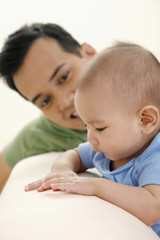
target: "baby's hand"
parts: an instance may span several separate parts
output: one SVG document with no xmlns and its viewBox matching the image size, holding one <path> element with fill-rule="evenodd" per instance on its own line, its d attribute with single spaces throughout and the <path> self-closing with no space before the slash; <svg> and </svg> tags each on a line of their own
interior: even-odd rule
<svg viewBox="0 0 160 240">
<path fill-rule="evenodd" d="M 90 195 L 88 196 L 94 195 L 94 190 L 95 178 L 85 177 L 74 176 L 70 176 L 58 175 L 60 176 L 55 177 L 49 181 L 42 184 L 42 187 L 46 188 L 50 187 L 55 191 L 59 190 L 74 193 L 84 195 Z"/>
<path fill-rule="evenodd" d="M 60 171 L 61 172 L 57 171 L 52 171 L 52 172 L 48 174 L 45 178 L 35 181 L 31 183 L 26 186 L 25 185 L 25 189 L 26 193 L 28 191 L 36 190 L 36 188 L 38 192 L 40 192 L 51 189 L 50 184 L 49 185 L 50 180 L 51 180 L 56 177 L 57 178 L 58 176 L 63 174 L 65 176 L 77 176 L 77 174 L 71 171 L 62 171 L 64 172 Z M 47 185 L 44 185 L 46 187 L 44 187 L 41 186 L 45 183 L 47 183 Z M 47 188 L 46 186 L 48 186 Z"/>
</svg>

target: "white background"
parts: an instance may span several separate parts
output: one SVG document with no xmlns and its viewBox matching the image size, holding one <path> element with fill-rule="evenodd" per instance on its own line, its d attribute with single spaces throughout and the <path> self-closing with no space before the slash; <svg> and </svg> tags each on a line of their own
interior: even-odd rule
<svg viewBox="0 0 160 240">
<path fill-rule="evenodd" d="M 18 28 L 27 23 L 40 22 L 48 23 L 49 22 L 60 24 L 70 32 L 80 43 L 87 42 L 95 47 L 97 51 L 98 51 L 111 44 L 116 40 L 132 41 L 142 45 L 152 51 L 158 58 L 160 61 L 160 0 L 78 0 L 0 0 L 0 48 L 2 47 L 4 40 L 7 36 Z M 18 132 L 23 125 L 40 114 L 39 110 L 35 108 L 32 104 L 26 101 L 15 92 L 11 90 L 2 83 L 2 79 L 0 79 L 0 150 L 4 147 L 6 143 L 12 139 L 14 135 Z"/>
</svg>

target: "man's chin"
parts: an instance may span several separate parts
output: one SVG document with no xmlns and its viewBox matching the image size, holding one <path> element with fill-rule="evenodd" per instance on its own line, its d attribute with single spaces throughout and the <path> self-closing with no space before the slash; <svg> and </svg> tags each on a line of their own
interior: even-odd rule
<svg viewBox="0 0 160 240">
<path fill-rule="evenodd" d="M 83 131 L 87 130 L 87 129 L 84 124 L 84 122 L 79 118 L 81 117 L 76 117 L 78 118 L 71 118 L 70 125 L 70 127 L 69 128 L 77 130 L 85 130 Z"/>
</svg>

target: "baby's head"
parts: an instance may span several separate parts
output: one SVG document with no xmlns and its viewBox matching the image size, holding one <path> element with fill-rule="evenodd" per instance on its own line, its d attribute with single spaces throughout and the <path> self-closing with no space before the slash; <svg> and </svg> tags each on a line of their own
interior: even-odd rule
<svg viewBox="0 0 160 240">
<path fill-rule="evenodd" d="M 115 98 L 117 98 L 120 107 L 127 109 L 138 109 L 148 104 L 156 106 L 160 111 L 160 65 L 158 61 L 153 54 L 144 48 L 140 46 L 133 44 L 120 42 L 109 48 L 104 49 L 103 51 L 96 55 L 92 62 L 89 65 L 78 84 L 77 91 L 87 91 L 87 89 L 91 92 L 93 88 L 100 89 L 106 88 L 106 94 L 111 94 Z"/>
<path fill-rule="evenodd" d="M 75 97 L 75 105 L 82 119 L 87 125 L 89 130 L 103 131 L 105 129 L 116 129 L 112 132 L 111 136 L 120 134 L 124 135 L 127 128 L 126 139 L 131 142 L 132 145 L 136 144 L 140 141 L 132 143 L 131 138 L 134 138 L 134 134 L 142 140 L 145 134 L 145 141 L 148 141 L 154 133 L 158 131 L 159 125 L 160 97 L 160 64 L 153 54 L 144 48 L 134 44 L 119 42 L 113 46 L 102 51 L 90 62 L 86 70 L 81 77 L 77 89 Z M 92 146 L 97 146 L 96 140 L 92 131 L 92 137 L 89 136 L 88 132 L 88 139 L 92 141 Z M 103 149 L 95 149 L 95 151 L 103 151 Z M 122 131 L 120 133 L 118 127 L 119 125 Z M 114 124 L 115 128 L 109 127 Z M 137 151 L 135 148 L 133 152 Z M 130 150 L 132 152 L 131 147 Z"/>
</svg>

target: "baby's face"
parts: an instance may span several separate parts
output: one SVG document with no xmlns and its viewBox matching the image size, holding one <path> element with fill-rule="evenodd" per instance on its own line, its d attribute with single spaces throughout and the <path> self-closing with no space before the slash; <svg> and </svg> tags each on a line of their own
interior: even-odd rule
<svg viewBox="0 0 160 240">
<path fill-rule="evenodd" d="M 91 143 L 93 151 L 99 152 L 103 152 L 106 157 L 110 159 L 115 161 L 120 160 L 124 160 L 129 161 L 133 156 L 135 157 L 136 153 L 141 149 L 144 143 L 143 139 L 144 137 L 141 131 L 141 122 L 136 113 L 127 112 L 124 105 L 123 109 L 119 104 L 118 99 L 110 92 L 98 87 L 88 89 L 82 91 L 80 90 L 77 91 L 75 97 L 75 105 L 79 114 L 81 118 L 87 126 L 88 135 L 88 141 Z"/>
</svg>

